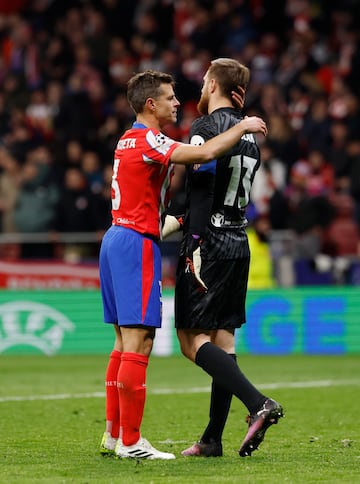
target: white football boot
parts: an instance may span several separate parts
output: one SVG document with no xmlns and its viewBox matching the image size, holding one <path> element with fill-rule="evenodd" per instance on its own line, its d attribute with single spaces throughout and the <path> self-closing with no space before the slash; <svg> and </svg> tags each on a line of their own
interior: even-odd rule
<svg viewBox="0 0 360 484">
<path fill-rule="evenodd" d="M 110 456 L 115 455 L 115 448 L 118 440 L 117 438 L 113 438 L 109 432 L 104 432 L 100 446 L 100 454 L 104 456 Z"/>
<path fill-rule="evenodd" d="M 171 459 L 175 459 L 175 455 L 171 453 L 162 452 L 156 449 L 144 438 L 140 437 L 139 441 L 135 444 L 128 446 L 123 445 L 120 438 L 117 442 L 115 449 L 115 456 L 119 458 L 128 458 L 147 459 L 151 460 L 158 459 L 168 460 Z"/>
</svg>

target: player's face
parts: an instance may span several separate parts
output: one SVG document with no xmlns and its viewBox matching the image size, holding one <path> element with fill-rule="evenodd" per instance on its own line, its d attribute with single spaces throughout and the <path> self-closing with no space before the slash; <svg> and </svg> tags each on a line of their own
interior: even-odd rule
<svg viewBox="0 0 360 484">
<path fill-rule="evenodd" d="M 198 112 L 203 115 L 209 114 L 208 113 L 209 96 L 208 87 L 209 80 L 208 77 L 208 73 L 206 73 L 204 77 L 203 84 L 203 86 L 201 90 L 201 96 L 197 106 Z"/>
<path fill-rule="evenodd" d="M 171 123 L 175 123 L 177 120 L 177 113 L 180 103 L 176 97 L 173 88 L 171 84 L 162 84 L 162 94 L 154 101 L 155 113 L 161 127 L 167 124 Z"/>
</svg>

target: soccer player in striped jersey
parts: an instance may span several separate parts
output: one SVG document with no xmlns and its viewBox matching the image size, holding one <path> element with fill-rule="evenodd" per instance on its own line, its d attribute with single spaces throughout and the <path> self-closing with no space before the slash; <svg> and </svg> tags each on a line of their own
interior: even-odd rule
<svg viewBox="0 0 360 484">
<path fill-rule="evenodd" d="M 212 386 L 209 423 L 199 441 L 181 453 L 185 456 L 222 456 L 222 435 L 233 395 L 239 398 L 248 409 L 248 432 L 239 450 L 240 456 L 250 456 L 264 438 L 265 431 L 283 415 L 282 406 L 258 391 L 240 370 L 236 362 L 234 335 L 236 329 L 245 323 L 245 307 L 250 257 L 246 225 L 245 209 L 249 202 L 251 185 L 260 162 L 259 149 L 253 134 L 247 133 L 229 150 L 205 165 L 200 163 L 187 167 L 187 198 L 184 222 L 184 234 L 180 250 L 175 296 L 175 325 L 183 354 L 198 365 L 212 377 Z M 220 58 L 213 61 L 206 74 L 198 109 L 203 116 L 193 122 L 190 134 L 190 143 L 199 146 L 204 146 L 207 142 L 244 119 L 240 111 L 234 107 L 232 93 L 239 85 L 244 96 L 250 75 L 248 68 L 233 59 Z"/>
<path fill-rule="evenodd" d="M 260 117 L 250 117 L 199 147 L 177 142 L 164 135 L 161 131 L 166 124 L 176 122 L 179 102 L 175 95 L 173 78 L 168 74 L 155 71 L 146 71 L 133 76 L 129 81 L 127 94 L 129 102 L 136 115 L 136 120 L 131 128 L 121 136 L 115 150 L 112 183 L 112 225 L 104 235 L 99 256 L 100 283 L 105 323 L 113 325 L 115 332 L 115 344 L 109 360 L 106 372 L 106 427 L 100 446 L 100 453 L 104 455 L 115 455 L 120 458 L 175 459 L 174 454 L 157 450 L 141 435 L 140 430 L 144 410 L 146 391 L 146 371 L 156 329 L 161 327 L 161 262 L 159 242 L 172 172 L 173 164 L 206 163 L 223 154 L 247 132 L 257 132 L 266 134 L 266 125 Z"/>
</svg>

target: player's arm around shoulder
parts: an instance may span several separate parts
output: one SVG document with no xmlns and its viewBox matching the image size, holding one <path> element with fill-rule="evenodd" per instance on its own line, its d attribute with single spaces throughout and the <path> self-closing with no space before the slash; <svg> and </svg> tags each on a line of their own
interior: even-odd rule
<svg viewBox="0 0 360 484">
<path fill-rule="evenodd" d="M 243 135 L 247 133 L 259 133 L 265 135 L 266 137 L 267 131 L 266 123 L 259 117 L 255 116 L 246 117 L 234 126 L 230 128 L 226 131 L 205 142 L 203 145 L 195 146 L 188 144 L 180 144 L 176 147 L 171 155 L 171 161 L 174 163 L 186 164 L 197 163 L 206 163 L 212 161 L 227 152 L 232 146 L 236 144 Z"/>
</svg>

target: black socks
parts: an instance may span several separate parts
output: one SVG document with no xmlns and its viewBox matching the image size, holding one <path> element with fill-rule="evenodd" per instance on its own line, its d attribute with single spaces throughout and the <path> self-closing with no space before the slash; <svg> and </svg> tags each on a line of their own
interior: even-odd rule
<svg viewBox="0 0 360 484">
<path fill-rule="evenodd" d="M 206 443 L 209 443 L 213 441 L 218 442 L 222 442 L 222 436 L 227 418 L 229 413 L 232 397 L 232 393 L 225 389 L 213 380 L 212 383 L 209 417 L 210 418 L 208 425 L 203 434 L 201 440 Z M 231 354 L 229 355 L 236 362 L 236 354 Z"/>
<path fill-rule="evenodd" d="M 212 343 L 208 342 L 201 346 L 196 354 L 195 363 L 211 376 L 215 385 L 221 387 L 227 393 L 234 395 L 242 401 L 251 414 L 258 410 L 267 398 L 253 386 L 240 370 L 236 362 L 235 358 L 230 355 L 223 350 Z M 227 416 L 226 413 L 225 422 Z M 225 406 L 225 398 L 224 403 Z"/>
</svg>

